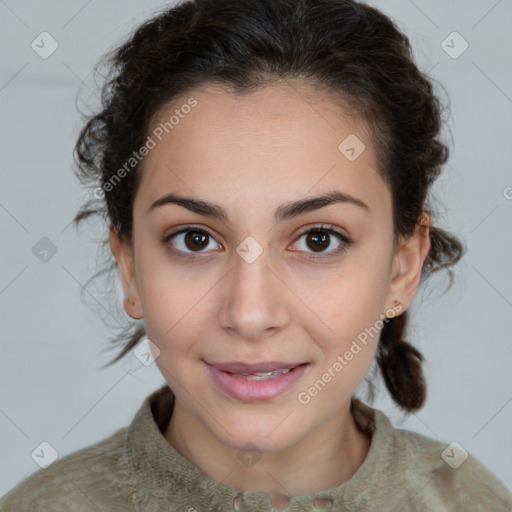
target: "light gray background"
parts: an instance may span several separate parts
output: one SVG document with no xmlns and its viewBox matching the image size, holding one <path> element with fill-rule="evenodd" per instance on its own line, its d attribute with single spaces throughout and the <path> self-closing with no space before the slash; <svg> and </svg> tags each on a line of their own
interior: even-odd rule
<svg viewBox="0 0 512 512">
<path fill-rule="evenodd" d="M 0 0 L 0 45 L 2 52 L 0 72 L 1 145 L 0 224 L 2 243 L 0 273 L 0 309 L 2 317 L 0 372 L 0 496 L 38 468 L 30 453 L 45 440 L 62 456 L 101 440 L 129 423 L 145 396 L 165 382 L 155 365 L 144 367 L 132 355 L 112 368 L 98 369 L 115 354 L 102 351 L 110 333 L 97 314 L 80 300 L 80 287 L 94 272 L 100 228 L 78 234 L 69 223 L 88 192 L 81 189 L 72 172 L 72 148 L 81 125 L 75 105 L 77 97 L 79 105 L 94 104 L 92 67 L 104 51 L 165 3 L 153 1 L 68 1 Z M 436 222 L 464 238 L 469 252 L 456 270 L 456 286 L 442 297 L 443 280 L 437 280 L 415 298 L 409 337 L 427 358 L 428 401 L 425 407 L 402 422 L 402 416 L 382 390 L 374 405 L 388 414 L 394 424 L 446 442 L 457 441 L 512 488 L 512 390 L 510 321 L 512 317 L 511 227 L 512 209 L 511 137 L 512 133 L 512 72 L 510 22 L 512 18 L 511 0 L 429 0 L 382 0 L 370 2 L 394 18 L 411 39 L 419 65 L 445 86 L 452 106 L 446 132 L 451 146 L 451 160 L 435 189 L 439 216 Z M 43 30 L 49 32 L 60 46 L 48 59 L 41 59 L 30 44 Z M 469 43 L 469 48 L 455 60 L 440 45 L 455 30 Z M 35 257 L 31 248 L 44 236 L 55 244 L 59 252 L 45 264 Z M 88 302 L 102 301 L 91 289 Z"/>
</svg>

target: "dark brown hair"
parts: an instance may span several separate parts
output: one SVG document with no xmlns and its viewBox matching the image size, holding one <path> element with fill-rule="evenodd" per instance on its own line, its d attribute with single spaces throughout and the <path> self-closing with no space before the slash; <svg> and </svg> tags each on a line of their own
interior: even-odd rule
<svg viewBox="0 0 512 512">
<path fill-rule="evenodd" d="M 448 158 L 448 147 L 439 139 L 443 108 L 433 89 L 432 80 L 415 65 L 409 41 L 392 20 L 375 8 L 352 0 L 186 0 L 160 12 L 137 28 L 129 37 L 105 56 L 98 65 L 106 64 L 107 70 L 101 94 L 101 110 L 89 116 L 75 146 L 76 174 L 82 183 L 103 191 L 84 204 L 74 219 L 75 225 L 92 214 L 102 215 L 109 228 L 114 228 L 125 241 L 132 242 L 132 206 L 140 178 L 137 165 L 113 187 L 106 186 L 116 173 L 146 141 L 151 118 L 178 95 L 208 84 L 222 84 L 239 93 L 249 92 L 277 80 L 299 80 L 334 96 L 369 127 L 380 173 L 392 192 L 395 239 L 412 235 L 423 213 L 433 214 L 427 207 L 428 192 Z M 421 366 L 423 355 L 404 339 L 408 312 L 384 322 L 376 359 L 392 398 L 405 411 L 415 411 L 424 404 L 426 389 Z M 431 249 L 422 270 L 422 281 L 436 270 L 448 269 L 451 284 L 453 275 L 449 267 L 461 259 L 464 249 L 459 240 L 442 229 L 430 226 Z M 122 350 L 108 365 L 118 361 L 134 347 L 145 334 L 144 327 L 129 319 L 127 325 L 109 342 L 123 345 Z M 90 279 L 104 273 L 116 275 L 117 263 L 108 249 L 109 265 Z M 109 249 L 108 231 L 101 245 Z"/>
</svg>

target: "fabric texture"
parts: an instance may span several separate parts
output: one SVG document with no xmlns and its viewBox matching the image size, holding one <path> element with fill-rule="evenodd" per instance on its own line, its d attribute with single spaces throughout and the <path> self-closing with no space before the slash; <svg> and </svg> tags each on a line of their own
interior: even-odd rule
<svg viewBox="0 0 512 512">
<path fill-rule="evenodd" d="M 121 428 L 104 440 L 59 459 L 45 469 L 41 469 L 30 475 L 0 499 L 0 512 L 169 512 L 173 511 L 194 512 L 211 511 L 274 512 L 269 495 L 260 491 L 241 491 L 213 480 L 191 461 L 173 448 L 163 435 L 172 414 L 174 395 L 166 384 L 147 396 L 129 426 Z M 352 398 L 351 410 L 358 428 L 371 436 L 370 449 L 363 463 L 349 480 L 339 486 L 322 491 L 289 498 L 287 512 L 328 510 L 332 512 L 365 511 L 437 512 L 452 511 L 512 512 L 512 494 L 496 476 L 471 455 L 455 470 L 441 455 L 448 445 L 408 430 L 395 428 L 384 413 Z"/>
</svg>

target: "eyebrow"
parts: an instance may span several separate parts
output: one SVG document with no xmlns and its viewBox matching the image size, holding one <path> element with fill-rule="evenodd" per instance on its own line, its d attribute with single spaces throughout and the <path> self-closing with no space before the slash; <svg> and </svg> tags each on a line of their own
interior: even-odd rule
<svg viewBox="0 0 512 512">
<path fill-rule="evenodd" d="M 368 213 L 372 210 L 361 200 L 348 194 L 334 190 L 317 196 L 286 203 L 277 208 L 274 213 L 274 217 L 276 221 L 284 221 L 324 207 L 331 204 L 340 203 L 353 205 L 359 207 Z M 225 221 L 229 220 L 227 212 L 220 206 L 210 202 L 180 195 L 173 193 L 169 193 L 155 201 L 148 209 L 148 214 L 159 207 L 170 204 L 175 204 L 183 207 L 192 212 L 202 215 Z"/>
</svg>

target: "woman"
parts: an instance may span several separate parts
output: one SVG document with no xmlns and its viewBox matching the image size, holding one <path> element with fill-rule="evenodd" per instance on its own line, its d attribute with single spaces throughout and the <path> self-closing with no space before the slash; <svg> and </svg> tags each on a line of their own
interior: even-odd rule
<svg viewBox="0 0 512 512">
<path fill-rule="evenodd" d="M 145 23 L 112 55 L 101 110 L 87 121 L 75 146 L 80 178 L 95 187 L 97 203 L 83 205 L 75 222 L 95 213 L 106 215 L 109 231 L 108 242 L 120 274 L 126 314 L 138 322 L 116 340 L 124 345 L 113 363 L 133 350 L 146 335 L 151 352 L 167 384 L 146 398 L 131 424 L 101 442 L 66 457 L 26 479 L 0 501 L 0 510 L 255 510 L 510 510 L 512 497 L 502 482 L 459 445 L 432 440 L 413 432 L 395 429 L 384 414 L 352 396 L 375 360 L 379 364 L 386 386 L 397 405 L 409 413 L 421 409 L 426 395 L 421 353 L 404 339 L 408 310 L 419 286 L 433 272 L 453 266 L 464 252 L 458 239 L 435 226 L 427 204 L 430 190 L 449 154 L 439 137 L 441 107 L 428 78 L 414 65 L 407 37 L 380 11 L 352 0 L 199 0 L 182 2 Z"/>
</svg>

